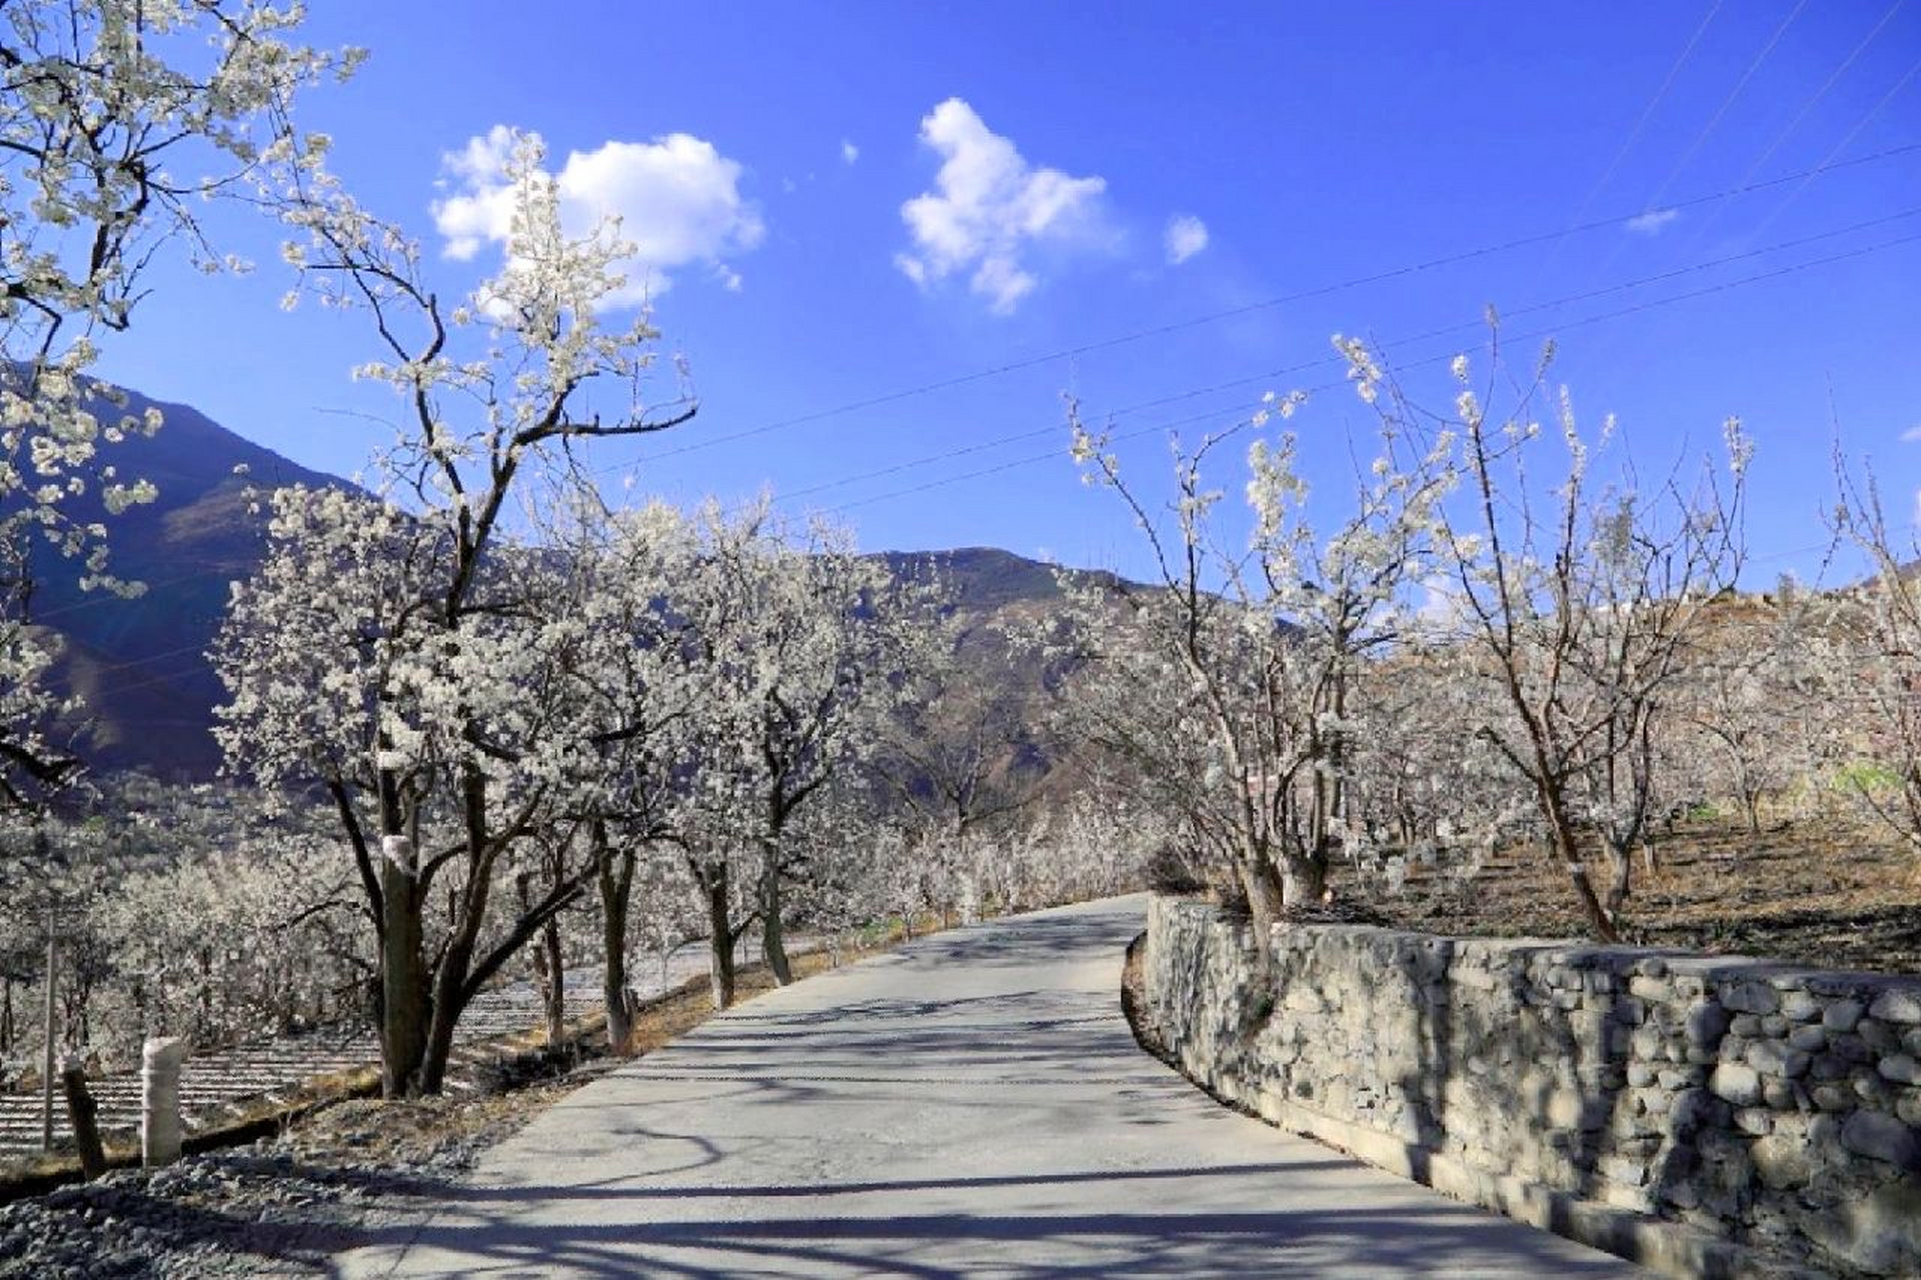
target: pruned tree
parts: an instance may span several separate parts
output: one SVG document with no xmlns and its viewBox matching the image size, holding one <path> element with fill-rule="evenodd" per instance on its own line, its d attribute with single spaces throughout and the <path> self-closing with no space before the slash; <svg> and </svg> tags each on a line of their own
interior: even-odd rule
<svg viewBox="0 0 1921 1280">
<path fill-rule="evenodd" d="M 905 684 L 900 711 L 890 725 L 875 766 L 904 806 L 925 846 L 938 846 L 958 878 L 962 919 L 978 919 L 986 886 L 993 878 L 994 834 L 1009 832 L 1021 814 L 1037 800 L 1044 771 L 1039 729 L 1005 683 L 983 678 L 983 673 L 1015 661 L 1009 637 L 992 628 L 970 634 L 955 613 L 935 626 L 931 620 L 920 663 L 901 672 Z M 938 582 L 928 584 L 938 597 Z"/>
<path fill-rule="evenodd" d="M 546 820 L 582 742 L 563 718 L 565 650 L 548 631 L 542 596 L 553 592 L 541 556 L 511 545 L 512 500 L 534 480 L 575 478 L 571 449 L 585 441 L 656 433 L 691 419 L 695 406 L 683 401 L 655 414 L 638 401 L 656 334 L 644 317 L 611 328 L 602 317 L 623 282 L 614 265 L 629 254 L 612 225 L 568 235 L 537 143 L 519 140 L 503 174 L 514 211 L 504 267 L 468 303 L 446 308 L 421 275 L 419 248 L 397 228 L 374 219 L 326 175 L 305 175 L 268 195 L 299 237 L 287 249 L 304 282 L 327 303 L 368 313 L 384 352 L 357 372 L 392 388 L 407 408 L 395 442 L 380 464 L 386 488 L 406 510 L 336 495 L 300 495 L 277 504 L 276 546 L 256 583 L 239 588 L 218 661 L 231 692 L 224 741 L 233 760 L 274 783 L 308 779 L 327 787 L 354 853 L 381 947 L 383 1088 L 390 1096 L 438 1091 L 460 1010 L 502 963 L 591 883 L 592 865 L 559 880 L 481 948 L 495 887 L 518 845 Z M 451 868 L 449 929 L 431 950 L 424 934 L 430 890 Z M 611 420 L 583 407 L 586 387 L 623 387 L 631 403 Z M 309 702 L 289 691 L 323 690 Z"/>
<path fill-rule="evenodd" d="M 1254 919 L 1257 944 L 1266 952 L 1268 927 L 1287 906 L 1320 901 L 1327 891 L 1327 869 L 1343 838 L 1351 744 L 1350 701 L 1370 659 L 1392 645 L 1405 629 L 1408 588 L 1422 573 L 1439 502 L 1452 482 L 1446 437 L 1425 448 L 1412 448 L 1409 435 L 1384 422 L 1376 461 L 1354 479 L 1349 501 L 1318 529 L 1307 513 L 1308 487 L 1297 466 L 1297 442 L 1290 433 L 1252 443 L 1246 457 L 1247 525 L 1230 533 L 1216 517 L 1222 492 L 1208 487 L 1202 472 L 1214 451 L 1242 432 L 1294 414 L 1302 396 L 1272 399 L 1254 418 L 1175 454 L 1175 495 L 1160 511 L 1122 475 L 1119 458 L 1070 411 L 1075 453 L 1090 477 L 1116 493 L 1145 536 L 1157 580 L 1146 590 L 1119 581 L 1065 582 L 1081 634 L 1092 638 L 1074 698 L 1087 713 L 1081 731 L 1149 777 L 1169 780 L 1186 799 L 1172 812 L 1231 869 Z"/>
<path fill-rule="evenodd" d="M 1835 470 L 1838 495 L 1828 521 L 1837 548 L 1849 548 L 1867 564 L 1863 580 L 1835 592 L 1828 604 L 1829 620 L 1817 662 L 1823 703 L 1832 711 L 1828 744 L 1835 757 L 1837 784 L 1882 828 L 1921 856 L 1921 582 L 1916 576 L 1917 546 L 1911 530 L 1906 536 L 1888 518 L 1873 470 L 1865 464 L 1854 465 L 1836 449 Z"/>
<path fill-rule="evenodd" d="M 673 599 L 675 611 L 685 617 L 710 698 L 698 759 L 698 823 L 705 849 L 695 870 L 714 910 L 716 965 L 722 964 L 720 910 L 742 852 L 748 852 L 764 955 L 778 982 L 792 980 L 784 939 L 786 885 L 809 874 L 810 848 L 790 838 L 800 816 L 829 783 L 875 753 L 909 671 L 920 665 L 927 630 L 915 588 L 895 582 L 882 563 L 856 556 L 847 533 L 816 521 L 797 528 L 778 523 L 761 504 L 731 521 L 711 505 L 697 517 L 698 561 Z"/>
<path fill-rule="evenodd" d="M 1513 380 L 1496 349 L 1477 393 L 1467 357 L 1455 359 L 1456 405 L 1448 430 L 1460 433 L 1466 493 L 1445 509 L 1441 563 L 1466 672 L 1485 692 L 1468 727 L 1493 746 L 1529 787 L 1552 857 L 1563 867 L 1593 933 L 1607 942 L 1620 938 L 1621 914 L 1631 886 L 1632 853 L 1645 832 L 1657 795 L 1655 736 L 1665 730 L 1677 684 L 1699 655 L 1693 646 L 1718 597 L 1736 579 L 1742 559 L 1741 513 L 1750 448 L 1736 421 L 1726 422 L 1724 471 L 1706 463 L 1691 481 L 1681 471 L 1643 487 L 1629 465 L 1612 482 L 1595 473 L 1595 450 L 1579 431 L 1569 393 L 1546 388 L 1551 346 L 1528 380 Z M 1390 429 L 1418 431 L 1429 418 L 1361 343 L 1345 346 L 1356 384 Z M 1551 494 L 1536 492 L 1527 464 L 1539 451 L 1543 431 L 1534 414 L 1545 399 L 1565 452 Z M 1598 889 L 1588 863 L 1597 845 L 1606 876 Z M 1487 407 L 1512 386 L 1507 409 L 1497 412 Z M 1612 419 L 1599 432 L 1598 448 L 1612 438 Z"/>
</svg>

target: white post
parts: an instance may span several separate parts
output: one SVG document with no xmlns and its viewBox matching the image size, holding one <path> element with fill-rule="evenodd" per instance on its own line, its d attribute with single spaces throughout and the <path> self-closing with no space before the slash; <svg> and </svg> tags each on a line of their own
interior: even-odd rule
<svg viewBox="0 0 1921 1280">
<path fill-rule="evenodd" d="M 182 1129 L 179 1096 L 179 1079 L 186 1048 L 184 1040 L 169 1037 L 147 1039 L 144 1044 L 142 1059 L 142 1105 L 141 1128 L 142 1163 L 146 1168 L 154 1168 L 174 1163 L 181 1155 Z"/>
<path fill-rule="evenodd" d="M 46 932 L 45 1002 L 44 1021 L 45 1038 L 42 1067 L 42 1152 L 52 1151 L 53 1127 L 53 1097 L 55 1066 L 57 958 L 57 910 L 54 897 L 49 893 Z"/>
</svg>

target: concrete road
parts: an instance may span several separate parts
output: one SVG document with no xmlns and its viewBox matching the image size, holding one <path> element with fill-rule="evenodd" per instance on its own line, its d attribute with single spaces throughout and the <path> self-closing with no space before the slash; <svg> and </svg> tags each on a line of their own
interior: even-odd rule
<svg viewBox="0 0 1921 1280">
<path fill-rule="evenodd" d="M 576 1092 L 487 1156 L 474 1181 L 423 1225 L 395 1227 L 344 1262 L 348 1276 L 1157 1276 L 1290 1275 L 1628 1276 L 1640 1273 L 1620 1261 L 1445 1198 L 1222 1108 L 1135 1045 L 1118 1007 L 1122 948 L 1142 928 L 1142 898 L 1050 911 L 942 934 L 883 957 L 758 998 L 665 1049 Z"/>
</svg>

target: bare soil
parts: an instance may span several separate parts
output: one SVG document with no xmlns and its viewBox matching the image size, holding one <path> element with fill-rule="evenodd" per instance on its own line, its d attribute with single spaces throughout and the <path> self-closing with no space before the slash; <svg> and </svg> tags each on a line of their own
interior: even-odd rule
<svg viewBox="0 0 1921 1280">
<path fill-rule="evenodd" d="M 1780 823 L 1754 836 L 1744 826 L 1715 822 L 1683 822 L 1652 841 L 1652 866 L 1637 854 L 1631 895 L 1624 913 L 1626 940 L 1639 945 L 1776 958 L 1828 969 L 1921 975 L 1921 858 L 1872 837 L 1816 822 Z M 1454 935 L 1561 938 L 1586 936 L 1587 931 L 1564 870 L 1539 849 L 1511 849 L 1495 855 L 1471 878 L 1446 865 L 1414 867 L 1398 891 L 1379 878 L 1342 867 L 1334 877 L 1337 902 L 1351 904 L 1396 926 Z"/>
</svg>

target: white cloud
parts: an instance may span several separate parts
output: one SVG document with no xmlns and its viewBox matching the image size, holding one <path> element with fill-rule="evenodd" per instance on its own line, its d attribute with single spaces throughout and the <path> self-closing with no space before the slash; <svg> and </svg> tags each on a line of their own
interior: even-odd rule
<svg viewBox="0 0 1921 1280">
<path fill-rule="evenodd" d="M 926 288 L 953 274 L 967 273 L 971 291 L 986 298 L 995 314 L 1008 314 L 1040 283 L 1024 263 L 1026 250 L 1043 243 L 1072 249 L 1104 239 L 1100 202 L 1106 183 L 1101 177 L 1075 178 L 1057 169 L 1031 167 L 1009 139 L 993 133 L 965 101 L 953 97 L 935 107 L 921 122 L 920 139 L 943 158 L 933 191 L 911 198 L 900 209 L 913 241 L 912 249 L 895 255 L 896 266 L 915 283 Z"/>
<path fill-rule="evenodd" d="M 740 164 L 722 156 L 710 142 L 679 132 L 644 143 L 610 140 L 591 152 L 570 152 L 555 176 L 563 224 L 570 234 L 583 234 L 608 217 L 619 219 L 619 238 L 634 247 L 623 267 L 628 283 L 609 299 L 616 305 L 634 305 L 671 287 L 668 272 L 695 264 L 706 265 L 725 288 L 739 289 L 741 279 L 726 259 L 757 247 L 766 232 L 756 208 L 739 194 Z M 496 126 L 485 136 L 471 139 L 462 150 L 443 155 L 444 179 L 458 190 L 431 208 L 448 257 L 472 260 L 485 245 L 506 243 L 512 219 L 512 190 L 505 184 L 504 167 L 516 134 L 505 126 Z"/>
<path fill-rule="evenodd" d="M 1905 443 L 1921 443 L 1921 422 L 1901 433 L 1900 440 Z"/>
<path fill-rule="evenodd" d="M 1680 216 L 1680 210 L 1672 208 L 1647 212 L 1629 219 L 1624 224 L 1625 229 L 1632 233 L 1651 236 L 1657 234 Z"/>
<path fill-rule="evenodd" d="M 1197 216 L 1181 214 L 1170 217 L 1165 229 L 1164 240 L 1167 262 L 1171 265 L 1179 265 L 1203 251 L 1209 243 L 1209 233 L 1206 224 Z"/>
<path fill-rule="evenodd" d="M 860 151 L 859 147 L 850 140 L 843 139 L 840 144 L 840 153 L 842 161 L 849 166 L 855 164 L 859 157 Z"/>
</svg>

